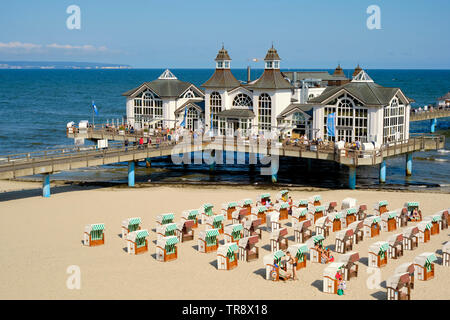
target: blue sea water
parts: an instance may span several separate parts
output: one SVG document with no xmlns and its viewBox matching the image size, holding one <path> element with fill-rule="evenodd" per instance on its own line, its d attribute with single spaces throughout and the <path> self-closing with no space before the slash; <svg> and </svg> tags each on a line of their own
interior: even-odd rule
<svg viewBox="0 0 450 320">
<path fill-rule="evenodd" d="M 142 82 L 154 80 L 165 70 L 162 69 L 128 69 L 124 70 L 0 70 L 0 154 L 27 152 L 73 145 L 73 140 L 66 138 L 65 127 L 68 121 L 92 120 L 91 100 L 94 100 L 100 113 L 95 118 L 95 123 L 104 123 L 108 120 L 122 118 L 125 114 L 125 98 L 121 94 L 129 89 L 139 86 Z M 385 185 L 378 186 L 378 168 L 372 167 L 357 168 L 357 187 L 409 188 L 430 188 L 442 190 L 450 189 L 450 144 L 447 140 L 445 150 L 414 153 L 413 177 L 405 177 L 405 161 L 404 156 L 387 160 L 387 180 Z M 211 176 L 207 165 L 198 165 L 185 168 L 174 165 L 164 159 L 153 161 L 151 169 L 138 168 L 136 182 L 144 182 L 149 180 L 165 182 L 195 181 L 242 183 L 268 183 L 268 177 L 250 174 L 248 166 L 237 165 L 229 166 L 217 166 L 215 174 Z M 405 94 L 415 100 L 413 108 L 436 102 L 436 98 L 450 91 L 450 70 L 366 70 L 376 83 L 385 86 L 401 88 Z M 346 186 L 347 181 L 347 168 L 313 160 L 312 171 L 307 171 L 306 160 L 285 158 L 281 160 L 278 178 L 279 183 L 337 188 Z M 126 168 L 120 165 L 86 169 L 52 175 L 56 179 L 67 179 L 89 181 L 112 181 L 125 182 Z M 199 86 L 212 75 L 214 69 L 173 69 L 172 72 L 181 80 L 191 82 Z M 411 132 L 429 132 L 429 121 L 411 123 Z M 450 127 L 450 119 L 438 119 L 437 131 L 448 135 Z M 247 69 L 233 69 L 234 76 L 241 80 L 246 80 Z M 264 70 L 252 70 L 252 79 L 258 77 Z M 352 70 L 343 70 L 347 74 L 351 74 Z"/>
</svg>

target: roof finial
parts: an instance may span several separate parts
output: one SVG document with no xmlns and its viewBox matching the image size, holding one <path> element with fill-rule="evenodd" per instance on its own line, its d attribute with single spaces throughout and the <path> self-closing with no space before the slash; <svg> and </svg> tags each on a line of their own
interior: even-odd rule
<svg viewBox="0 0 450 320">
<path fill-rule="evenodd" d="M 224 42 L 222 42 L 222 50 L 224 50 Z"/>
<path fill-rule="evenodd" d="M 272 50 L 274 47 L 274 43 L 272 39 Z"/>
</svg>

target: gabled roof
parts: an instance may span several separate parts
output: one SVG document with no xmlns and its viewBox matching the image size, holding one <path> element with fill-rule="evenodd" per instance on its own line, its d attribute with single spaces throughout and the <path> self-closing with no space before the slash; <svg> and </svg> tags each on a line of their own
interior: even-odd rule
<svg viewBox="0 0 450 320">
<path fill-rule="evenodd" d="M 279 69 L 265 69 L 263 73 L 260 78 L 253 82 L 248 84 L 246 87 L 250 89 L 289 89 L 293 88 L 290 82 L 284 78 L 283 74 L 281 73 Z"/>
<path fill-rule="evenodd" d="M 175 114 L 177 114 L 184 110 L 185 107 L 189 105 L 192 105 L 201 112 L 204 113 L 205 109 L 205 102 L 203 101 L 188 100 L 174 111 Z"/>
<path fill-rule="evenodd" d="M 364 104 L 368 106 L 383 106 L 388 105 L 394 96 L 400 91 L 403 96 L 410 101 L 412 99 L 407 98 L 399 88 L 393 88 L 383 87 L 373 82 L 351 82 L 341 86 L 335 87 L 327 87 L 322 93 L 322 94 L 308 101 L 310 103 L 318 103 L 322 104 L 327 102 L 336 95 L 345 92 L 349 93 L 352 96 L 359 100 Z"/>
<path fill-rule="evenodd" d="M 155 80 L 150 82 L 146 82 L 142 84 L 138 87 L 130 90 L 122 94 L 124 96 L 131 96 L 142 91 L 142 89 L 148 89 L 152 91 L 161 98 L 178 97 L 186 91 L 189 87 L 193 87 L 201 95 L 203 95 L 203 91 L 191 83 L 178 80 L 167 68 L 159 78 Z"/>
<path fill-rule="evenodd" d="M 284 118 L 297 111 L 303 112 L 303 113 L 307 115 L 308 118 L 312 117 L 313 109 L 313 105 L 307 104 L 291 103 L 293 104 L 288 105 L 279 115 L 277 118 L 280 119 Z"/>
<path fill-rule="evenodd" d="M 201 87 L 208 88 L 212 88 L 233 89 L 242 85 L 241 84 L 234 76 L 229 69 L 216 69 L 214 73 L 211 77 L 211 78 L 201 85 Z"/>
</svg>

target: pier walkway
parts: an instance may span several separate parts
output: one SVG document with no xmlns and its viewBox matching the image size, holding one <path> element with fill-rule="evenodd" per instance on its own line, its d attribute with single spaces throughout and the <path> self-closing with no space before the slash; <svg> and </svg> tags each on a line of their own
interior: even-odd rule
<svg viewBox="0 0 450 320">
<path fill-rule="evenodd" d="M 241 142 L 236 139 L 219 139 L 199 144 L 192 141 L 188 143 L 165 143 L 140 146 L 131 146 L 125 147 L 122 143 L 110 144 L 109 148 L 104 149 L 88 148 L 57 149 L 40 152 L 15 154 L 0 156 L 0 179 L 12 179 L 22 176 L 44 174 L 43 195 L 50 196 L 49 174 L 75 169 L 124 162 L 128 162 L 128 186 L 134 186 L 134 170 L 135 162 L 142 161 L 156 157 L 187 154 L 198 151 L 202 152 L 211 150 L 266 155 L 276 155 L 282 157 L 292 157 L 333 161 L 349 167 L 349 188 L 354 189 L 356 185 L 356 170 L 357 166 L 380 165 L 380 183 L 386 182 L 386 158 L 406 154 L 406 174 L 410 175 L 412 171 L 412 153 L 418 151 L 444 149 L 445 137 L 440 135 L 423 134 L 412 137 L 408 141 L 392 143 L 377 150 L 366 151 L 347 149 L 335 149 L 328 146 L 314 145 L 310 146 L 304 145 L 297 146 L 278 143 L 274 146 Z M 275 171 L 272 175 L 272 181 L 276 182 L 277 176 Z"/>
</svg>

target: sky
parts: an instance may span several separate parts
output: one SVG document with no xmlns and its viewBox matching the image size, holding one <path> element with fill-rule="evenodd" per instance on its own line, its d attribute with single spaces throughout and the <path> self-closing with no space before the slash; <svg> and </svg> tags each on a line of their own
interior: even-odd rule
<svg viewBox="0 0 450 320">
<path fill-rule="evenodd" d="M 106 63 L 127 64 L 137 68 L 215 68 L 214 59 L 223 42 L 232 59 L 232 68 L 244 68 L 248 65 L 257 68 L 263 68 L 262 62 L 253 62 L 252 58 L 263 58 L 273 42 L 281 58 L 281 68 L 320 68 L 333 69 L 339 62 L 343 68 L 354 68 L 356 64 L 369 69 L 450 69 L 450 18 L 450 1 L 446 0 L 340 0 L 229 0 L 225 1 L 211 0 L 135 0 L 121 1 L 99 0 L 16 0 L 0 2 L 0 60 L 101 62 Z M 65 10 L 72 5 L 80 7 L 80 29 L 68 29 L 66 21 L 72 15 Z M 380 28 L 368 29 L 367 20 L 376 21 L 371 18 L 373 12 L 366 13 L 372 4 L 380 8 Z"/>
</svg>

